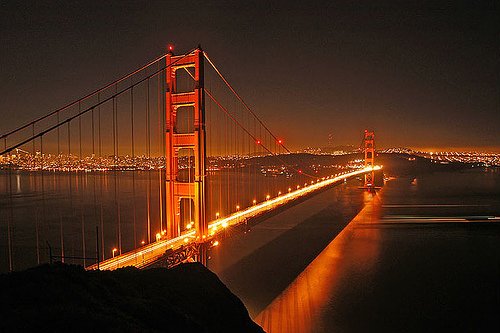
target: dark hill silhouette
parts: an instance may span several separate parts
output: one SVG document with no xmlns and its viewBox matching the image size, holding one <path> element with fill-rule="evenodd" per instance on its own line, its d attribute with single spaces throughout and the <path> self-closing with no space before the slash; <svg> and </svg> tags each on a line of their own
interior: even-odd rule
<svg viewBox="0 0 500 333">
<path fill-rule="evenodd" d="M 220 281 L 216 275 L 198 263 L 180 265 L 171 269 L 158 268 L 141 271 L 135 268 L 126 268 L 113 271 L 86 271 L 80 266 L 59 264 L 45 265 L 24 271 L 0 275 L 1 311 L 0 331 L 76 332 L 74 331 L 106 332 L 264 332 L 261 328 L 251 320 L 243 303 Z"/>
</svg>

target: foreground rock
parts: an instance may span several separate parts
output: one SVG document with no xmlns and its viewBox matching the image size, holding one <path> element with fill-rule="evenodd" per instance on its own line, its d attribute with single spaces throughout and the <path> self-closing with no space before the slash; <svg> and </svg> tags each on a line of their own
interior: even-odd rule
<svg viewBox="0 0 500 333">
<path fill-rule="evenodd" d="M 46 265 L 20 272 L 0 275 L 1 312 L 0 331 L 97 331 L 130 332 L 144 331 L 151 332 L 263 332 L 263 330 L 251 320 L 242 302 L 220 281 L 216 275 L 200 264 L 194 263 L 181 265 L 169 270 L 160 268 L 141 271 L 134 268 L 126 268 L 115 271 L 84 271 L 82 267 L 62 264 Z"/>
</svg>

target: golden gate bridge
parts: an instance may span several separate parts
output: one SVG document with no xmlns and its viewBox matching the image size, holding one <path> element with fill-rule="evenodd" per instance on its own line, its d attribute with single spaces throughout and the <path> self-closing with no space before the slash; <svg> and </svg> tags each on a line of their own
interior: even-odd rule
<svg viewBox="0 0 500 333">
<path fill-rule="evenodd" d="M 117 80 L 60 108 L 0 136 L 3 146 L 0 152 L 0 163 L 5 188 L 0 200 L 9 270 L 54 260 L 80 262 L 89 269 L 113 269 L 132 265 L 140 268 L 155 265 L 172 266 L 181 262 L 195 260 L 206 264 L 208 247 L 218 244 L 219 237 L 234 227 L 352 177 L 365 175 L 364 188 L 374 189 L 375 155 L 374 132 L 364 131 L 362 150 L 365 159 L 356 165 L 312 166 L 299 154 L 292 154 L 285 144 L 285 140 L 272 132 L 237 92 L 206 52 L 199 47 L 176 56 L 170 46 L 168 52 Z M 32 201 L 22 190 L 24 178 L 28 180 Z M 34 246 L 28 245 L 27 238 L 33 241 Z"/>
</svg>

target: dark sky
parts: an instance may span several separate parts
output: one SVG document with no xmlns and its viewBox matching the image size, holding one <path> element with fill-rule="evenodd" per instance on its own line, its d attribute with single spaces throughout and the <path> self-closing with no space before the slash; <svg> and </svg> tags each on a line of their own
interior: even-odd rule
<svg viewBox="0 0 500 333">
<path fill-rule="evenodd" d="M 0 2 L 0 83 L 0 133 L 48 112 L 109 82 L 163 53 L 168 43 L 173 42 L 179 52 L 186 51 L 201 43 L 240 93 L 273 130 L 285 139 L 291 148 L 326 145 L 329 133 L 333 133 L 335 144 L 359 144 L 362 130 L 369 127 L 376 131 L 379 146 L 442 147 L 481 147 L 500 151 L 500 7 L 497 2 L 461 2 L 447 1 L 448 5 L 425 1 L 282 1 L 65 1 Z"/>
</svg>

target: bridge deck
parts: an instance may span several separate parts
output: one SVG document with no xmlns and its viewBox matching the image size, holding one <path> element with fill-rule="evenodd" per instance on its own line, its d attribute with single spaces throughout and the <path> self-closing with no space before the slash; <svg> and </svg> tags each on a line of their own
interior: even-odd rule
<svg viewBox="0 0 500 333">
<path fill-rule="evenodd" d="M 373 171 L 370 167 L 332 177 L 325 177 L 315 183 L 309 185 L 268 200 L 232 214 L 226 217 L 209 222 L 209 235 L 204 239 L 207 241 L 215 237 L 226 228 L 232 226 L 242 223 L 250 218 L 254 217 L 318 190 L 337 183 L 351 177 Z M 191 230 L 178 237 L 171 239 L 161 239 L 157 241 L 106 260 L 100 263 L 99 269 L 106 270 L 113 270 L 121 267 L 132 266 L 140 268 L 148 265 L 157 260 L 169 249 L 175 250 L 191 242 L 199 241 L 195 230 Z M 90 270 L 97 269 L 97 263 L 86 268 Z M 381 168 L 378 166 L 374 166 L 374 171 Z"/>
</svg>

